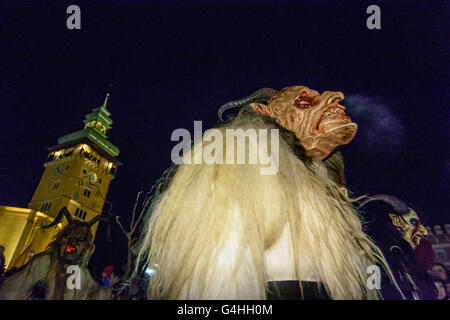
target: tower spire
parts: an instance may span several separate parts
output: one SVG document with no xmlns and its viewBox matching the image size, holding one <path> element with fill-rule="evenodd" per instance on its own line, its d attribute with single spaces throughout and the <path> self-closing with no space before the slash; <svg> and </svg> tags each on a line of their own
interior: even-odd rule
<svg viewBox="0 0 450 320">
<path fill-rule="evenodd" d="M 58 144 L 62 144 L 65 143 L 86 137 L 94 142 L 102 149 L 115 158 L 119 153 L 119 149 L 107 140 L 106 132 L 110 129 L 113 122 L 110 117 L 111 115 L 107 108 L 107 104 L 110 94 L 107 92 L 104 103 L 85 116 L 83 129 L 73 133 L 63 136 L 58 139 Z"/>
<path fill-rule="evenodd" d="M 107 93 L 103 104 L 102 106 L 105 110 L 106 108 L 107 102 L 110 95 L 110 93 Z"/>
</svg>

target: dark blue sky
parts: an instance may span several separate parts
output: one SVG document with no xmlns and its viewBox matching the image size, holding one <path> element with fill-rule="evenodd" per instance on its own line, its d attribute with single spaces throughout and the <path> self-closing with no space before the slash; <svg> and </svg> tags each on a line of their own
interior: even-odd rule
<svg viewBox="0 0 450 320">
<path fill-rule="evenodd" d="M 267 86 L 279 89 L 291 85 L 306 85 L 319 91 L 340 90 L 347 96 L 348 113 L 359 126 L 359 131 L 353 143 L 343 147 L 349 187 L 357 194 L 389 193 L 398 196 L 418 211 L 426 224 L 448 223 L 448 181 L 450 174 L 449 137 L 449 115 L 450 7 L 447 1 L 117 1 L 0 1 L 0 129 L 0 204 L 26 206 L 42 174 L 47 147 L 55 144 L 58 137 L 82 128 L 84 115 L 101 104 L 107 91 L 111 92 L 109 107 L 114 123 L 109 133 L 110 140 L 122 150 L 119 159 L 123 164 L 111 186 L 107 199 L 114 203 L 114 213 L 125 217 L 130 213 L 137 191 L 148 189 L 170 164 L 170 152 L 175 143 L 170 141 L 171 132 L 178 127 L 193 130 L 193 120 L 203 120 L 204 128 L 213 126 L 217 122 L 216 111 L 222 104 Z M 97 239 L 104 260 L 119 261 L 123 258 L 124 240 L 116 230 L 113 244 L 105 244 L 103 239 Z M 74 3 L 81 7 L 81 30 L 71 31 L 66 28 L 66 7 Z M 382 30 L 368 30 L 366 9 L 371 3 L 381 6 Z"/>
</svg>

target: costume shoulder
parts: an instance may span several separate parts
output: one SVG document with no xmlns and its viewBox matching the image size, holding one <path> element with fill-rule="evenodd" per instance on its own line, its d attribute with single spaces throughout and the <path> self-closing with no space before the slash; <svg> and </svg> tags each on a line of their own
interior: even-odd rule
<svg viewBox="0 0 450 320">
<path fill-rule="evenodd" d="M 28 299 L 31 289 L 37 282 L 45 280 L 51 264 L 51 255 L 45 252 L 33 256 L 29 262 L 6 278 L 0 289 L 0 299 L 9 300 L 23 300 Z"/>
<path fill-rule="evenodd" d="M 85 267 L 81 269 L 82 274 L 81 277 L 82 284 L 82 288 L 86 288 L 82 295 L 82 299 L 86 299 L 88 295 L 99 288 L 99 287 L 98 283 L 94 280 L 88 268 L 86 267 Z"/>
</svg>

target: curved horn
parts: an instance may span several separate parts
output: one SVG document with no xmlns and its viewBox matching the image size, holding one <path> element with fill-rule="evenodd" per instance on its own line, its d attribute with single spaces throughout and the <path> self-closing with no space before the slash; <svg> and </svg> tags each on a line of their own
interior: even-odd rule
<svg viewBox="0 0 450 320">
<path fill-rule="evenodd" d="M 225 104 L 221 106 L 218 112 L 218 116 L 221 122 L 225 122 L 224 121 L 222 116 L 225 111 L 233 108 L 237 108 L 242 107 L 250 103 L 259 101 L 263 101 L 265 102 L 269 100 L 277 91 L 271 88 L 263 88 L 256 91 L 250 95 L 244 98 L 237 100 L 232 101 Z"/>
<path fill-rule="evenodd" d="M 399 213 L 405 213 L 409 211 L 409 207 L 401 200 L 393 196 L 383 194 L 379 194 L 370 197 L 364 201 L 360 204 L 360 208 L 367 204 L 368 203 L 374 201 L 381 201 L 386 203 L 393 207 L 394 210 Z"/>
<path fill-rule="evenodd" d="M 108 241 L 111 242 L 111 237 L 110 224 L 110 220 L 107 216 L 103 215 L 98 215 L 94 217 L 89 221 L 87 223 L 89 227 L 91 227 L 96 223 L 100 221 L 107 222 L 107 232 L 106 236 Z"/>
<path fill-rule="evenodd" d="M 68 224 L 72 224 L 73 222 L 72 216 L 66 207 L 62 207 L 64 208 L 61 208 L 56 218 L 48 225 L 41 227 L 44 228 L 49 228 L 54 226 L 59 223 L 63 216 L 65 216 L 68 222 Z"/>
</svg>

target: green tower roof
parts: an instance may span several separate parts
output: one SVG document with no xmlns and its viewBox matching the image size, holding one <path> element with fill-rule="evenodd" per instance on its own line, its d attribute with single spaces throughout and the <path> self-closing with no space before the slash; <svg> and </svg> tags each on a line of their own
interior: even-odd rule
<svg viewBox="0 0 450 320">
<path fill-rule="evenodd" d="M 63 144 L 78 140 L 82 138 L 87 138 L 93 142 L 110 155 L 114 157 L 118 156 L 120 151 L 117 147 L 107 140 L 106 132 L 110 129 L 113 122 L 110 118 L 111 115 L 106 108 L 109 95 L 108 93 L 105 99 L 103 105 L 97 108 L 93 109 L 91 113 L 87 114 L 84 121 L 84 128 L 76 132 L 63 136 L 58 139 L 58 144 Z"/>
</svg>

